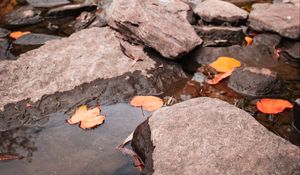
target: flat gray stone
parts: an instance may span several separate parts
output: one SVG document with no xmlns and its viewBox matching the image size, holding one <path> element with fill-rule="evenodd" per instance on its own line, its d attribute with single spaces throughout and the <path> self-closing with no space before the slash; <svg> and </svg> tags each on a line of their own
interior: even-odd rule
<svg viewBox="0 0 300 175">
<path fill-rule="evenodd" d="M 31 6 L 36 7 L 46 7 L 46 8 L 62 5 L 68 4 L 71 2 L 68 0 L 26 0 Z"/>
<path fill-rule="evenodd" d="M 36 9 L 30 6 L 21 6 L 21 7 L 12 12 L 7 14 L 4 19 L 7 24 L 11 26 L 16 27 L 28 25 L 36 24 L 42 21 L 43 21 L 43 19 L 41 15 L 41 10 Z"/>
<path fill-rule="evenodd" d="M 249 17 L 249 22 L 250 22 L 249 26 L 253 29 L 259 31 L 266 31 L 275 32 L 281 35 L 282 36 L 293 39 L 296 39 L 300 37 L 300 12 L 299 7 L 297 7 L 293 5 L 284 3 L 272 4 L 262 3 L 264 4 L 255 4 L 253 5 L 253 9 L 250 14 Z"/>
<path fill-rule="evenodd" d="M 165 57 L 173 59 L 177 58 L 187 53 L 200 44 L 202 41 L 197 35 L 193 28 L 188 21 L 191 13 L 191 9 L 187 4 L 177 0 L 147 0 L 143 1 L 139 0 L 115 0 L 111 5 L 108 14 L 108 24 L 113 28 L 121 32 L 120 33 L 133 42 L 137 42 L 142 43 L 154 49 Z"/>
<path fill-rule="evenodd" d="M 41 45 L 46 44 L 44 43 L 51 40 L 60 39 L 61 39 L 61 37 L 52 35 L 42 34 L 35 33 L 31 33 L 26 35 L 25 35 L 19 38 L 13 42 L 13 44 L 25 46 L 36 45 Z"/>
<path fill-rule="evenodd" d="M 151 133 L 151 137 L 137 133 L 133 134 L 144 139 L 153 143 L 154 149 L 152 154 L 154 175 L 158 175 L 207 174 L 211 175 L 224 174 L 268 174 L 272 175 L 293 174 L 300 174 L 300 148 L 295 145 L 272 133 L 260 124 L 250 115 L 246 112 L 231 105 L 226 102 L 217 99 L 202 97 L 176 104 L 170 107 L 165 107 L 158 110 L 153 113 L 148 122 Z M 135 141 L 136 137 L 132 140 Z"/>
<path fill-rule="evenodd" d="M 229 2 L 227 2 L 219 0 L 206 0 L 201 3 L 198 3 L 195 9 L 194 10 L 195 13 L 201 17 L 201 19 L 207 22 L 218 23 L 225 22 L 229 22 L 233 23 L 243 21 L 241 20 L 246 20 L 248 16 L 248 12 L 234 5 Z"/>
<path fill-rule="evenodd" d="M 0 38 L 3 38 L 9 35 L 10 33 L 10 31 L 6 29 L 2 28 L 0 28 Z"/>
<path fill-rule="evenodd" d="M 143 60 L 138 62 L 134 66 L 132 59 L 127 57 L 121 50 L 119 39 L 115 36 L 115 32 L 107 27 L 105 28 L 94 28 L 83 30 L 74 34 L 67 38 L 49 41 L 38 49 L 30 51 L 20 56 L 19 60 L 13 61 L 4 61 L 0 62 L 0 107 L 2 110 L 5 104 L 17 102 L 26 99 L 30 99 L 33 103 L 41 99 L 42 96 L 71 90 L 84 83 L 89 83 L 97 79 L 104 79 L 115 78 L 128 73 L 128 80 L 130 73 L 136 72 L 148 78 L 144 80 L 137 87 L 143 88 L 145 83 L 152 81 L 151 75 L 150 71 L 173 70 L 164 72 L 168 79 L 178 77 L 185 77 L 184 73 L 177 67 L 173 65 L 164 65 L 163 68 L 158 68 L 163 64 L 145 54 Z M 103 95 L 100 101 L 104 101 L 108 98 L 113 99 L 112 95 L 117 92 L 112 92 L 105 88 L 102 92 L 91 92 L 91 94 L 99 94 Z M 116 84 L 120 81 L 106 82 L 111 85 L 100 86 L 95 82 L 96 85 L 89 90 L 92 91 L 97 87 L 111 87 L 112 91 L 114 87 L 120 87 Z M 135 90 L 129 85 L 139 81 L 130 80 L 126 85 L 130 89 L 130 93 L 126 94 L 127 98 L 134 94 Z M 164 83 L 156 82 L 157 86 L 163 87 Z M 66 93 L 65 98 L 76 98 Z M 152 93 L 155 93 L 151 84 L 147 86 L 150 90 L 152 87 Z M 82 93 L 78 87 L 76 93 Z M 3 114 L 5 117 L 14 114 Z M 122 80 L 123 86 L 125 86 L 124 80 L 125 76 Z M 90 99 L 94 96 L 86 94 Z M 160 77 L 163 79 L 164 77 L 161 73 Z M 65 103 L 64 100 L 58 103 Z M 60 98 L 64 94 L 59 94 Z M 83 96 L 77 98 L 87 98 Z M 114 94 L 116 97 L 121 95 Z M 49 102 L 48 106 L 53 103 Z"/>
</svg>

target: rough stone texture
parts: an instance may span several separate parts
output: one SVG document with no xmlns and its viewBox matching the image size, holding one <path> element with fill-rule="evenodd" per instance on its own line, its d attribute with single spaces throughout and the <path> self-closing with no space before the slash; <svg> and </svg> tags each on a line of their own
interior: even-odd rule
<svg viewBox="0 0 300 175">
<path fill-rule="evenodd" d="M 294 43 L 293 43 L 291 47 L 290 47 L 284 51 L 290 58 L 293 61 L 300 63 L 300 42 L 296 42 Z"/>
<path fill-rule="evenodd" d="M 264 45 L 270 47 L 268 48 L 272 48 L 271 52 L 273 52 L 275 49 L 280 43 L 282 39 L 282 37 L 280 35 L 268 33 L 261 33 L 263 34 L 258 34 L 258 35 L 254 37 L 254 41 L 253 44 L 256 45 Z"/>
<path fill-rule="evenodd" d="M 13 62 L 7 61 L 0 62 L 0 108 L 3 108 L 5 104 L 12 103 L 29 98 L 34 102 L 40 99 L 44 94 L 52 94 L 56 92 L 68 91 L 79 85 L 90 82 L 99 78 L 106 79 L 117 77 L 129 72 L 134 72 L 138 71 L 150 80 L 152 75 L 147 72 L 154 70 L 159 72 L 160 63 L 149 57 L 145 57 L 143 61 L 138 62 L 132 67 L 132 60 L 124 55 L 121 50 L 119 40 L 115 37 L 115 33 L 110 28 L 90 28 L 92 29 L 83 30 L 68 37 L 60 40 L 53 40 L 48 42 L 38 49 L 26 53 L 20 56 L 18 60 Z M 164 66 L 164 69 L 170 69 L 172 75 L 167 75 L 173 77 L 186 77 L 176 66 Z M 163 74 L 155 78 L 160 81 Z M 156 82 L 159 86 L 163 86 L 163 82 Z"/>
<path fill-rule="evenodd" d="M 162 1 L 158 0 L 147 0 L 143 1 L 137 0 L 115 0 L 111 5 L 108 14 L 108 24 L 119 31 L 131 41 L 140 42 L 158 51 L 159 53 L 168 58 L 177 58 L 187 53 L 202 42 L 188 21 L 191 10 L 187 4 L 176 0 L 171 1 L 171 0 Z"/>
<path fill-rule="evenodd" d="M 228 46 L 238 44 L 242 44 L 243 40 L 244 42 L 244 38 L 243 29 L 240 27 L 232 27 L 214 26 L 196 26 L 194 27 L 197 33 L 203 40 L 203 46 Z"/>
<path fill-rule="evenodd" d="M 300 36 L 300 12 L 299 7 L 294 6 L 294 5 L 282 3 L 276 4 L 270 4 L 264 3 L 262 4 L 255 4 L 253 5 L 253 9 L 251 12 L 249 16 L 249 22 L 250 22 L 249 26 L 253 29 L 259 31 L 267 31 L 279 33 L 281 35 L 288 38 L 295 39 L 299 38 Z"/>
<path fill-rule="evenodd" d="M 2 28 L 0 28 L 0 38 L 3 38 L 9 35 L 10 33 L 10 31 L 6 29 Z"/>
<path fill-rule="evenodd" d="M 46 16 L 49 17 L 60 17 L 71 16 L 75 16 L 80 15 L 81 12 L 86 11 L 95 11 L 97 8 L 97 6 L 92 4 L 72 4 L 70 5 L 66 5 L 55 8 L 52 9 L 47 12 Z"/>
<path fill-rule="evenodd" d="M 154 148 L 153 155 L 153 166 L 155 175 L 165 175 L 172 174 L 176 175 L 189 174 L 267 174 L 273 175 L 292 174 L 300 174 L 300 149 L 296 146 L 269 131 L 257 122 L 254 118 L 244 111 L 233 106 L 221 100 L 204 97 L 190 100 L 168 107 L 162 108 L 154 112 L 148 123 L 151 131 L 151 138 Z M 150 173 L 144 172 L 144 174 L 152 174 Z"/>
<path fill-rule="evenodd" d="M 279 78 L 277 73 L 265 68 L 247 67 L 243 67 L 234 71 L 230 77 L 228 85 L 228 87 L 241 94 L 252 96 L 260 97 L 260 96 L 264 97 L 269 96 L 278 96 L 284 94 L 285 90 L 285 86 L 283 81 Z"/>
<path fill-rule="evenodd" d="M 248 16 L 248 12 L 228 2 L 223 1 L 219 0 L 205 0 L 204 2 L 200 3 L 199 2 L 194 10 L 195 13 L 201 17 L 204 21 L 209 22 L 215 23 L 228 22 L 233 22 L 231 23 L 238 22 L 244 20 L 246 20 Z"/>
<path fill-rule="evenodd" d="M 58 36 L 43 34 L 31 33 L 26 35 L 25 35 L 19 38 L 12 43 L 14 44 L 27 46 L 30 45 L 41 45 L 46 44 L 44 43 L 51 40 L 60 39 L 62 38 Z"/>
<path fill-rule="evenodd" d="M 38 23 L 44 20 L 43 19 L 41 16 L 41 11 L 30 6 L 22 6 L 16 10 L 6 15 L 4 21 L 9 25 L 14 27 L 19 26 L 30 25 Z"/>
<path fill-rule="evenodd" d="M 36 7 L 50 7 L 62 5 L 68 4 L 71 2 L 67 0 L 26 0 L 31 6 Z"/>
</svg>

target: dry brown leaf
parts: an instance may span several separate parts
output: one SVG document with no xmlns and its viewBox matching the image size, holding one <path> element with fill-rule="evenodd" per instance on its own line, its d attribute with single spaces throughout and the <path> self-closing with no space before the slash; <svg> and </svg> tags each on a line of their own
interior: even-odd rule
<svg viewBox="0 0 300 175">
<path fill-rule="evenodd" d="M 224 73 L 220 73 L 216 75 L 213 79 L 205 81 L 209 84 L 212 85 L 218 84 L 221 80 L 226 78 L 230 76 L 232 74 L 235 69 L 233 69 L 229 71 Z"/>
<path fill-rule="evenodd" d="M 11 38 L 17 39 L 21 37 L 22 36 L 29 34 L 31 32 L 26 31 L 28 32 L 15 31 L 17 32 L 12 32 L 10 35 Z"/>
<path fill-rule="evenodd" d="M 5 161 L 14 160 L 18 160 L 24 158 L 24 156 L 17 155 L 5 154 L 0 154 L 0 161 Z"/>
<path fill-rule="evenodd" d="M 131 105 L 137 107 L 141 107 L 145 110 L 149 111 L 153 111 L 158 109 L 162 107 L 164 103 L 163 100 L 157 97 L 153 96 L 135 96 L 130 102 Z"/>
<path fill-rule="evenodd" d="M 253 38 L 248 36 L 247 36 L 244 38 L 246 42 L 247 47 L 248 46 L 253 44 Z"/>
</svg>

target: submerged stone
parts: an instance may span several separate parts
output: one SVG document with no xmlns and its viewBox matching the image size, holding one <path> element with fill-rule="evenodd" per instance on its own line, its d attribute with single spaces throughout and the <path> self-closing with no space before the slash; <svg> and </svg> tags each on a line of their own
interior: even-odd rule
<svg viewBox="0 0 300 175">
<path fill-rule="evenodd" d="M 42 34 L 35 33 L 31 33 L 26 35 L 25 35 L 19 38 L 13 42 L 13 44 L 25 46 L 34 45 L 41 45 L 46 44 L 44 43 L 51 40 L 60 39 L 61 39 L 61 37 L 52 35 Z"/>
<path fill-rule="evenodd" d="M 42 21 L 43 21 L 43 19 L 41 15 L 41 11 L 30 6 L 22 6 L 16 10 L 6 15 L 4 20 L 9 26 L 16 27 L 20 26 L 36 24 Z"/>
<path fill-rule="evenodd" d="M 2 28 L 0 28 L 0 38 L 3 38 L 9 35 L 10 33 L 10 31 L 6 29 Z"/>
<path fill-rule="evenodd" d="M 10 45 L 10 44 L 7 39 L 0 38 L 0 61 L 7 59 L 15 59 L 15 56 L 10 53 L 11 46 Z"/>
<path fill-rule="evenodd" d="M 145 170 L 142 174 L 152 174 L 156 175 L 167 174 L 204 174 L 273 174 L 279 175 L 284 174 L 299 174 L 300 160 L 299 154 L 300 150 L 297 146 L 272 133 L 259 123 L 248 113 L 225 102 L 217 99 L 202 97 L 176 104 L 170 107 L 165 107 L 158 110 L 153 113 L 148 122 L 144 122 L 135 132 L 132 142 L 133 149 L 145 160 Z"/>
</svg>

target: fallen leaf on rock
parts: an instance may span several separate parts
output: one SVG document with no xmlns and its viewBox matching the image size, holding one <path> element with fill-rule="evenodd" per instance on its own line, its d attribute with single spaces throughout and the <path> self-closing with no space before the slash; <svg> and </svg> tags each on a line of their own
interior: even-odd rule
<svg viewBox="0 0 300 175">
<path fill-rule="evenodd" d="M 103 123 L 106 117 L 102 115 L 100 115 L 100 107 L 96 107 L 92 109 L 88 110 L 86 105 L 82 105 L 84 106 L 80 106 L 75 112 L 73 116 L 69 119 L 66 121 L 70 124 L 76 124 L 80 122 L 80 127 L 83 129 L 87 129 L 92 128 Z"/>
<path fill-rule="evenodd" d="M 253 44 L 253 38 L 248 36 L 247 36 L 244 38 L 246 42 L 247 47 L 248 46 Z"/>
<path fill-rule="evenodd" d="M 158 109 L 162 107 L 164 103 L 163 100 L 157 97 L 153 96 L 135 96 L 130 102 L 131 105 L 137 107 L 141 107 L 146 110 L 149 111 L 153 111 Z"/>
<path fill-rule="evenodd" d="M 209 84 L 212 85 L 218 84 L 221 80 L 226 78 L 230 76 L 233 72 L 235 69 L 234 67 L 233 69 L 228 71 L 224 73 L 220 73 L 216 75 L 213 79 L 205 81 Z"/>
<path fill-rule="evenodd" d="M 278 99 L 271 99 L 266 98 L 262 99 L 256 103 L 257 109 L 263 113 L 268 114 L 276 114 L 282 112 L 287 108 L 293 108 L 293 104 L 286 100 Z"/>
<path fill-rule="evenodd" d="M 10 37 L 16 39 L 20 38 L 20 37 L 28 34 L 31 32 L 25 32 L 18 31 L 10 33 Z"/>
<path fill-rule="evenodd" d="M 5 154 L 0 154 L 0 161 L 5 161 L 14 160 L 18 160 L 24 158 L 24 156 L 17 155 Z"/>
<path fill-rule="evenodd" d="M 219 72 L 226 72 L 230 71 L 234 68 L 240 67 L 241 65 L 241 63 L 237 60 L 233 58 L 229 57 L 219 57 L 217 60 L 210 64 L 210 66 L 217 70 Z"/>
</svg>

